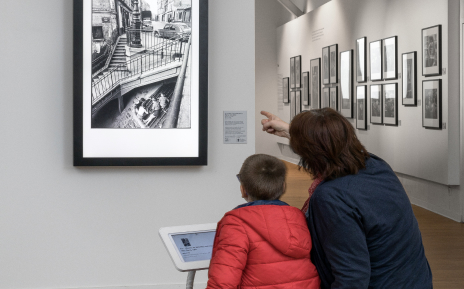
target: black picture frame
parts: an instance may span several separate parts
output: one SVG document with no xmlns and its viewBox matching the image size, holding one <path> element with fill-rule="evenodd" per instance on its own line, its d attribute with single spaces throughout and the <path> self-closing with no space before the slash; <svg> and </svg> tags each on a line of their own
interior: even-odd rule
<svg viewBox="0 0 464 289">
<path fill-rule="evenodd" d="M 312 109 L 316 109 L 320 108 L 321 90 L 321 58 L 311 59 L 310 63 L 311 93 L 310 92 L 311 100 L 311 107 Z"/>
<path fill-rule="evenodd" d="M 370 123 L 373 124 L 383 124 L 383 87 L 380 83 L 375 85 L 370 85 L 369 93 L 370 111 Z"/>
<path fill-rule="evenodd" d="M 302 104 L 305 106 L 309 106 L 311 105 L 310 90 L 310 75 L 309 71 L 302 73 Z"/>
<path fill-rule="evenodd" d="M 436 25 L 422 29 L 422 40 L 422 75 L 427 77 L 434 76 L 438 76 L 442 75 L 442 25 Z"/>
<path fill-rule="evenodd" d="M 382 101 L 383 111 L 382 115 L 383 121 L 385 125 L 398 126 L 398 83 L 388 83 L 383 85 L 382 89 L 383 91 L 383 96 Z"/>
<path fill-rule="evenodd" d="M 353 50 L 348 50 L 340 53 L 340 86 L 339 109 L 340 113 L 347 118 L 353 118 L 353 56 Z"/>
<path fill-rule="evenodd" d="M 367 82 L 367 39 L 366 37 L 362 37 L 356 40 L 356 80 L 358 83 L 362 83 Z"/>
<path fill-rule="evenodd" d="M 178 61 L 182 57 L 182 70 L 187 71 L 187 57 L 195 58 L 198 64 L 195 69 L 191 68 L 191 73 L 198 75 L 197 91 L 191 91 L 192 94 L 198 95 L 198 110 L 190 111 L 195 117 L 195 123 L 191 124 L 190 131 L 195 125 L 195 138 L 188 153 L 182 149 L 170 154 L 161 150 L 155 152 L 151 144 L 161 144 L 157 142 L 161 133 L 168 137 L 161 143 L 165 147 L 180 141 L 178 133 L 182 135 L 190 129 L 178 129 L 178 119 L 175 114 L 180 106 L 178 98 L 171 99 L 170 110 L 176 110 L 170 113 L 168 124 L 161 129 L 100 129 L 92 128 L 90 119 L 93 109 L 94 89 L 92 85 L 93 64 L 92 57 L 93 49 L 94 29 L 90 29 L 92 23 L 92 5 L 90 0 L 73 0 L 73 42 L 73 65 L 74 69 L 73 82 L 73 166 L 207 166 L 208 98 L 208 0 L 200 0 L 192 5 L 192 20 L 196 25 L 190 37 L 176 39 L 179 48 Z M 188 52 L 193 38 L 197 43 L 198 51 L 194 53 Z M 121 27 L 114 30 L 114 34 L 130 32 L 129 28 L 125 29 Z M 174 88 L 173 94 L 180 95 L 175 91 L 183 88 L 183 83 L 175 82 L 178 88 Z M 127 138 L 127 132 L 137 132 L 137 137 Z M 111 95 L 117 86 L 110 87 Z M 101 139 L 109 143 L 98 143 Z M 148 140 L 148 143 L 143 143 L 139 140 Z M 142 64 L 139 71 L 144 72 Z M 137 42 L 130 42 L 136 47 Z M 141 145 L 146 149 L 138 149 Z M 124 140 L 123 145 L 118 141 Z M 118 8 L 112 7 L 115 12 Z M 111 21 L 110 17 L 105 21 Z M 102 17 L 100 21 L 105 22 Z"/>
<path fill-rule="evenodd" d="M 321 108 L 331 107 L 330 106 L 330 87 L 324 87 L 322 92 L 321 99 Z"/>
<path fill-rule="evenodd" d="M 338 83 L 338 44 L 334 44 L 329 47 L 329 54 L 330 62 L 329 60 L 330 76 L 330 84 L 334 84 Z"/>
<path fill-rule="evenodd" d="M 338 87 L 336 86 L 330 88 L 330 108 L 334 109 L 334 110 L 338 111 Z"/>
<path fill-rule="evenodd" d="M 296 104 L 295 106 L 296 100 L 296 92 L 295 90 L 291 90 L 290 93 L 290 123 L 296 114 Z"/>
<path fill-rule="evenodd" d="M 296 115 L 302 112 L 301 90 L 297 90 L 296 92 L 295 90 L 295 103 L 294 101 L 295 109 L 295 115 Z"/>
<path fill-rule="evenodd" d="M 407 106 L 417 106 L 417 51 L 402 53 L 402 105 Z"/>
<path fill-rule="evenodd" d="M 356 87 L 356 129 L 363 130 L 367 130 L 367 86 L 365 85 L 360 85 Z"/>
<path fill-rule="evenodd" d="M 398 77 L 398 36 L 392 36 L 382 40 L 383 60 L 383 76 L 384 80 L 396 80 Z"/>
<path fill-rule="evenodd" d="M 301 55 L 295 57 L 295 88 L 301 88 Z"/>
<path fill-rule="evenodd" d="M 442 129 L 442 79 L 435 79 L 433 80 L 423 80 L 422 85 L 422 125 L 424 128 L 435 129 Z"/>
<path fill-rule="evenodd" d="M 330 84 L 330 61 L 329 46 L 322 48 L 322 77 L 323 83 L 324 85 L 329 84 Z"/>
<path fill-rule="evenodd" d="M 283 98 L 283 103 L 288 103 L 290 102 L 289 95 L 290 88 L 289 87 L 289 77 L 286 77 L 282 79 Z"/>
<path fill-rule="evenodd" d="M 295 57 L 291 57 L 290 60 L 290 88 L 292 89 L 296 88 L 296 84 L 295 67 L 295 62 L 296 58 Z"/>
<path fill-rule="evenodd" d="M 382 81 L 383 79 L 383 57 L 382 40 L 378 40 L 376 41 L 370 42 L 369 47 L 369 52 L 370 58 L 369 56 L 370 64 L 370 80 L 373 81 Z"/>
</svg>

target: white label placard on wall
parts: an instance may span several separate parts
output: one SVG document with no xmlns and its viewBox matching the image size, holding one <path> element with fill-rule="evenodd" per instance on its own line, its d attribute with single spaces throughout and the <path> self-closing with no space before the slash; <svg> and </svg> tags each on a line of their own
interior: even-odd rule
<svg viewBox="0 0 464 289">
<path fill-rule="evenodd" d="M 224 117 L 223 115 L 224 125 L 224 144 L 247 144 L 247 111 L 224 111 Z"/>
</svg>

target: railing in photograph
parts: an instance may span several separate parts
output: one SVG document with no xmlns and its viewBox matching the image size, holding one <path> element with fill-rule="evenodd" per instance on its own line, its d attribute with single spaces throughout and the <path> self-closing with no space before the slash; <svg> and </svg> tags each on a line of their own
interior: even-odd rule
<svg viewBox="0 0 464 289">
<path fill-rule="evenodd" d="M 133 76 L 139 75 L 145 72 L 153 70 L 167 65 L 173 62 L 178 62 L 182 61 L 186 44 L 179 39 L 158 39 L 153 41 L 153 46 L 151 47 L 139 56 L 106 72 L 99 76 L 99 79 L 92 80 L 92 86 L 91 90 L 92 94 L 92 105 L 96 104 L 99 101 L 109 92 L 119 85 L 121 81 Z"/>
</svg>

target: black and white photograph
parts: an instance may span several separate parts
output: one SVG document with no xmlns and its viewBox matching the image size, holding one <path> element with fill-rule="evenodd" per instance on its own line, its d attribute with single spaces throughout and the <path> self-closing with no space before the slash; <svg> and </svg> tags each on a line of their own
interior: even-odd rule
<svg viewBox="0 0 464 289">
<path fill-rule="evenodd" d="M 397 91 L 397 83 L 392 83 L 390 84 L 384 84 L 383 87 L 383 121 L 385 125 L 398 125 L 398 117 L 397 112 L 398 114 Z"/>
<path fill-rule="evenodd" d="M 330 88 L 330 108 L 335 109 L 333 110 L 338 110 L 338 87 L 335 86 Z"/>
<path fill-rule="evenodd" d="M 442 53 L 441 51 L 442 47 L 441 40 L 442 42 L 441 31 L 441 25 L 437 25 L 429 28 L 422 29 L 422 76 L 436 76 L 441 75 L 442 71 Z"/>
<path fill-rule="evenodd" d="M 356 118 L 356 128 L 362 130 L 367 130 L 367 96 L 366 98 L 367 92 L 367 86 L 365 85 L 360 85 L 362 86 L 357 86 L 356 92 L 356 100 L 357 98 L 356 105 L 357 109 Z"/>
<path fill-rule="evenodd" d="M 295 61 L 296 61 L 295 57 L 292 57 L 290 60 L 290 88 L 292 89 L 296 88 L 296 84 L 295 69 Z"/>
<path fill-rule="evenodd" d="M 417 104 L 417 60 L 417 52 L 412 52 L 402 54 L 402 104 L 406 106 L 416 106 Z"/>
<path fill-rule="evenodd" d="M 301 88 L 301 56 L 296 56 L 295 59 L 295 88 Z"/>
<path fill-rule="evenodd" d="M 398 36 L 393 36 L 383 40 L 383 60 L 384 58 L 383 67 L 383 74 L 384 80 L 390 80 L 397 79 L 397 73 L 398 69 L 397 68 L 398 58 L 397 49 L 398 45 L 397 40 Z"/>
<path fill-rule="evenodd" d="M 312 105 L 311 104 L 311 100 L 309 90 L 310 92 L 309 77 L 309 72 L 303 72 L 302 75 L 302 80 L 303 78 L 302 85 L 303 83 L 302 94 L 302 101 L 303 105 L 308 106 Z"/>
<path fill-rule="evenodd" d="M 312 109 L 316 109 L 320 108 L 321 89 L 320 87 L 321 79 L 320 81 L 321 73 L 321 61 L 320 57 L 315 59 L 310 60 L 311 86 L 311 107 Z"/>
<path fill-rule="evenodd" d="M 338 81 L 338 44 L 336 44 L 329 47 L 329 52 L 330 58 L 329 62 L 330 68 L 330 83 L 332 84 L 336 84 Z"/>
<path fill-rule="evenodd" d="M 78 44 L 73 55 L 82 65 L 75 68 L 75 78 L 77 82 L 75 106 L 76 114 L 75 122 L 77 135 L 76 164 L 85 165 L 132 165 L 158 165 L 171 164 L 170 157 L 174 157 L 176 161 L 192 162 L 199 154 L 199 140 L 206 138 L 206 127 L 203 123 L 207 100 L 207 75 L 201 73 L 207 62 L 207 50 L 203 49 L 207 43 L 207 29 L 201 31 L 200 27 L 207 28 L 207 15 L 199 15 L 205 11 L 207 4 L 205 0 L 179 0 L 166 7 L 158 0 L 75 0 L 75 31 L 83 31 L 82 35 L 75 35 L 74 43 Z M 184 134 L 194 138 L 190 140 L 194 145 L 177 146 L 180 150 L 175 152 L 168 148 L 181 140 L 190 143 L 180 136 Z M 132 130 L 143 130 L 147 132 L 129 133 Z M 188 132 L 193 129 L 195 133 Z"/>
<path fill-rule="evenodd" d="M 290 91 L 290 122 L 293 119 L 296 114 L 296 104 L 295 106 L 296 98 L 296 91 Z"/>
<path fill-rule="evenodd" d="M 442 82 L 441 78 L 434 80 L 423 81 L 422 96 L 423 97 L 422 104 L 422 121 L 423 127 L 437 129 L 442 129 Z"/>
<path fill-rule="evenodd" d="M 371 85 L 370 88 L 370 123 L 375 124 L 383 124 L 382 111 L 382 85 L 378 84 L 380 85 Z"/>
<path fill-rule="evenodd" d="M 356 44 L 356 74 L 356 79 L 358 83 L 366 82 L 367 80 L 366 73 L 367 67 L 366 63 L 367 63 L 366 59 L 367 49 L 367 40 L 366 36 L 361 38 L 357 39 Z"/>
<path fill-rule="evenodd" d="M 328 87 L 324 87 L 323 89 L 321 101 L 321 108 L 331 107 L 330 106 L 330 88 Z"/>
<path fill-rule="evenodd" d="M 348 118 L 353 118 L 353 101 L 352 97 L 353 91 L 353 50 L 349 50 L 340 53 L 340 98 L 339 108 L 342 115 Z"/>
<path fill-rule="evenodd" d="M 327 46 L 322 49 L 322 74 L 323 84 L 330 84 L 330 60 L 329 47 Z"/>
<path fill-rule="evenodd" d="M 370 43 L 370 80 L 373 81 L 378 81 L 382 80 L 382 71 L 383 73 L 382 66 L 382 40 L 378 40 Z"/>
<path fill-rule="evenodd" d="M 287 77 L 285 79 L 284 77 L 282 81 L 283 97 L 283 103 L 289 103 L 289 78 Z"/>
<path fill-rule="evenodd" d="M 295 100 L 294 104 L 295 108 L 295 115 L 300 114 L 302 110 L 301 105 L 301 91 L 299 90 L 298 89 L 295 93 Z"/>
<path fill-rule="evenodd" d="M 183 242 L 184 247 L 188 247 L 191 246 L 191 245 L 188 238 L 181 238 L 182 244 Z"/>
</svg>

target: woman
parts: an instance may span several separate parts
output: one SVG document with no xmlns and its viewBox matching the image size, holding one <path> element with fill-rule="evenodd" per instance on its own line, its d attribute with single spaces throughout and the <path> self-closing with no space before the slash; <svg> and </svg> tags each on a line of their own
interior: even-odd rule
<svg viewBox="0 0 464 289">
<path fill-rule="evenodd" d="M 420 231 L 409 200 L 400 182 L 388 164 L 375 155 L 369 154 L 357 138 L 353 127 L 344 117 L 331 108 L 326 108 L 303 112 L 294 117 L 290 125 L 268 112 L 260 112 L 268 118 L 262 120 L 263 130 L 271 134 L 290 139 L 290 147 L 301 157 L 299 166 L 316 177 L 315 188 L 305 211 L 313 245 L 311 257 L 320 275 L 322 288 L 432 288 L 432 277 L 430 268 L 424 253 Z"/>
</svg>

